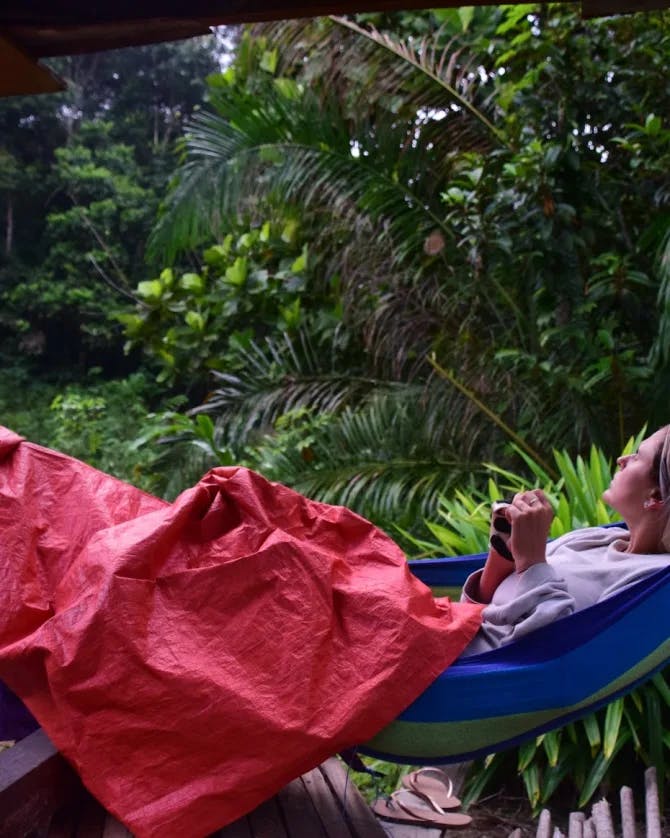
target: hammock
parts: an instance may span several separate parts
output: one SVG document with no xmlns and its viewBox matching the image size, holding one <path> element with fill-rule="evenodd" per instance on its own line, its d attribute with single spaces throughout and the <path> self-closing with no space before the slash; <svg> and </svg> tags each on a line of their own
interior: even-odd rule
<svg viewBox="0 0 670 838">
<path fill-rule="evenodd" d="M 476 628 L 475 614 L 468 615 L 466 606 L 454 607 L 453 616 L 463 618 L 449 630 L 461 647 L 445 655 L 444 640 L 429 631 L 396 671 L 399 681 L 385 675 L 376 681 L 370 712 L 378 719 L 377 730 L 397 714 L 399 694 L 411 681 L 415 692 L 399 705 L 408 708 L 359 750 L 389 760 L 408 763 L 457 761 L 501 750 L 587 713 L 636 686 L 663 666 L 670 655 L 668 594 L 670 571 L 667 567 L 604 601 L 499 649 L 457 661 L 430 682 L 465 645 Z M 154 509 L 157 515 L 165 504 L 69 458 L 26 443 L 19 447 L 27 462 L 14 473 L 4 504 L 14 495 L 15 512 L 7 508 L 8 523 L 27 519 L 18 513 L 20 503 L 35 504 L 44 486 L 51 486 L 53 510 L 65 511 L 60 498 L 68 496 L 74 515 L 65 521 L 67 536 L 63 543 L 73 542 L 77 527 L 96 530 L 103 522 L 90 519 L 93 512 L 123 521 Z M 452 594 L 484 560 L 484 554 L 462 558 L 426 560 L 409 564 L 414 574 L 438 595 Z M 330 515 L 326 507 L 305 501 L 282 487 L 269 488 L 263 483 L 267 514 L 275 507 L 291 509 L 302 526 L 311 519 L 298 511 L 303 502 Z M 389 635 L 371 656 L 381 662 L 392 659 L 398 650 L 398 638 L 414 631 L 412 618 L 403 629 L 394 614 L 389 625 Z M 348 681 L 341 690 L 327 694 L 330 708 L 346 700 L 355 707 L 361 704 Z M 8 453 L 18 449 L 19 438 L 5 431 L 0 440 Z M 20 675 L 8 660 L 4 676 L 12 687 Z M 347 645 L 346 661 L 354 677 L 360 666 Z M 323 747 L 338 748 L 345 744 L 332 735 Z M 391 542 L 384 541 L 382 554 L 396 549 Z M 315 546 L 310 524 L 305 542 Z M 431 685 L 408 706 L 424 684 Z M 362 624 L 371 622 L 369 604 Z M 36 532 L 45 529 L 35 518 Z M 32 483 L 19 487 L 33 473 Z M 347 549 L 353 550 L 355 540 L 349 539 Z M 36 619 L 32 610 L 25 618 Z M 277 599 L 270 590 L 269 602 Z M 100 509 L 90 504 L 94 497 Z M 107 492 L 111 501 L 102 503 Z M 43 516 L 44 506 L 35 509 Z"/>
<path fill-rule="evenodd" d="M 670 566 L 651 575 L 602 602 L 560 620 L 500 649 L 457 660 L 390 725 L 358 750 L 364 754 L 401 763 L 456 762 L 503 750 L 586 714 L 634 688 L 664 666 L 670 657 Z M 486 554 L 410 562 L 412 571 L 438 595 L 454 594 L 470 573 L 482 566 Z"/>
</svg>

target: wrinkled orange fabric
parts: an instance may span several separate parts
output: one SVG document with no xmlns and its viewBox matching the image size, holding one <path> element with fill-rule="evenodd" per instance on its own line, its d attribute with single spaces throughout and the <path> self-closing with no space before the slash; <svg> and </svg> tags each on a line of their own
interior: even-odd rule
<svg viewBox="0 0 670 838">
<path fill-rule="evenodd" d="M 216 468 L 170 505 L 73 459 L 25 441 L 6 429 L 0 429 L 0 678 L 21 697 L 94 795 L 140 838 L 204 836 L 257 806 L 291 780 L 342 748 L 365 741 L 393 719 L 462 651 L 479 627 L 481 607 L 436 599 L 409 571 L 400 549 L 373 525 L 344 508 L 317 503 L 243 468 Z"/>
</svg>

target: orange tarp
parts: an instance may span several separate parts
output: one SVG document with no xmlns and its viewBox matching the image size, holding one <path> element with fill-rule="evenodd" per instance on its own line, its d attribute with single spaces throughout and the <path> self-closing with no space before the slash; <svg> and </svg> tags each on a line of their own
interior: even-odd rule
<svg viewBox="0 0 670 838">
<path fill-rule="evenodd" d="M 480 607 L 437 599 L 409 571 L 400 548 L 370 523 L 346 509 L 317 503 L 243 468 L 216 468 L 170 505 L 73 459 L 24 441 L 7 429 L 0 429 L 0 678 L 21 697 L 94 795 L 138 836 L 202 836 L 235 819 L 338 750 L 363 742 L 396 717 L 463 649 L 480 625 Z"/>
</svg>

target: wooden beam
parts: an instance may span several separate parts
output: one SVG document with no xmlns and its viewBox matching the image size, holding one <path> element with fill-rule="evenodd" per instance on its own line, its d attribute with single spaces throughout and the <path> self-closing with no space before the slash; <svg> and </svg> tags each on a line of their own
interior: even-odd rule
<svg viewBox="0 0 670 838">
<path fill-rule="evenodd" d="M 57 92 L 65 89 L 65 83 L 46 68 L 39 65 L 36 60 L 32 58 L 5 35 L 0 34 L 0 96 L 7 96 Z"/>
<path fill-rule="evenodd" d="M 47 826 L 55 812 L 81 793 L 82 786 L 74 771 L 58 752 L 42 730 L 39 729 L 12 747 L 2 752 L 0 763 L 0 838 L 14 838 L 18 836 L 38 834 L 40 829 Z"/>
<path fill-rule="evenodd" d="M 582 0 L 582 16 L 585 18 L 602 17 L 640 12 L 645 12 L 666 9 L 670 6 L 669 0 Z"/>
<path fill-rule="evenodd" d="M 103 51 L 131 46 L 137 46 L 160 42 L 180 40 L 196 36 L 211 34 L 210 24 L 190 17 L 182 19 L 159 18 L 142 20 L 118 21 L 102 24 L 93 24 L 83 23 L 76 25 L 58 26 L 34 25 L 9 26 L 6 30 L 15 42 L 21 44 L 25 51 L 32 56 L 50 57 Z"/>
</svg>

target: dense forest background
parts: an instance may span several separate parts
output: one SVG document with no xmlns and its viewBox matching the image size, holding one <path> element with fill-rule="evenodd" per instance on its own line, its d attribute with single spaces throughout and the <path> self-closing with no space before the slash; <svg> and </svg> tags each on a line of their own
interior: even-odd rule
<svg viewBox="0 0 670 838">
<path fill-rule="evenodd" d="M 600 476 L 633 434 L 670 420 L 670 85 L 670 17 L 665 12 L 583 21 L 576 6 L 527 4 L 293 21 L 227 30 L 209 38 L 50 61 L 69 86 L 64 94 L 0 102 L 0 421 L 37 442 L 58 448 L 151 491 L 171 498 L 213 464 L 243 463 L 320 500 L 346 504 L 379 523 L 415 554 L 456 543 L 435 519 L 474 515 L 490 486 L 491 462 L 522 479 L 565 487 L 566 478 L 551 450 L 591 456 Z M 607 515 L 594 500 L 593 517 Z"/>
</svg>

